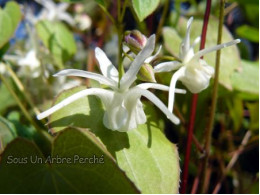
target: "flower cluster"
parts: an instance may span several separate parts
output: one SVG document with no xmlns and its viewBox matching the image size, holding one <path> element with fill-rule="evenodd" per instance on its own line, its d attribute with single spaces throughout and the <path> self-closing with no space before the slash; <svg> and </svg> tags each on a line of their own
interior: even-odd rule
<svg viewBox="0 0 260 195">
<path fill-rule="evenodd" d="M 194 53 L 194 46 L 200 42 L 200 37 L 196 39 L 192 45 L 190 45 L 190 30 L 193 17 L 188 22 L 186 35 L 180 47 L 179 61 L 162 62 L 154 67 L 154 73 L 177 70 L 173 75 L 171 80 L 170 87 L 161 84 L 153 83 L 142 83 L 138 85 L 133 85 L 142 66 L 149 63 L 159 54 L 160 50 L 152 56 L 155 46 L 155 34 L 148 38 L 136 31 L 127 35 L 125 40 L 130 48 L 134 48 L 134 58 L 127 72 L 120 79 L 118 71 L 100 48 L 95 48 L 95 56 L 99 63 L 102 75 L 91 72 L 72 69 L 62 70 L 53 76 L 78 76 L 93 79 L 109 87 L 111 89 L 94 88 L 86 89 L 76 93 L 57 104 L 48 110 L 36 116 L 39 120 L 48 116 L 67 105 L 83 97 L 90 95 L 94 95 L 100 98 L 103 103 L 105 110 L 103 121 L 104 125 L 111 130 L 124 131 L 135 129 L 138 125 L 146 123 L 146 118 L 141 101 L 141 96 L 145 97 L 152 102 L 175 124 L 179 124 L 179 119 L 172 113 L 175 93 L 187 93 L 182 89 L 176 89 L 175 86 L 178 79 L 193 93 L 197 93 L 208 87 L 210 78 L 214 75 L 214 69 L 203 60 L 199 58 L 208 53 L 239 43 L 241 40 L 236 40 Z M 151 92 L 147 90 L 150 88 L 169 91 L 169 95 L 168 108 Z"/>
</svg>

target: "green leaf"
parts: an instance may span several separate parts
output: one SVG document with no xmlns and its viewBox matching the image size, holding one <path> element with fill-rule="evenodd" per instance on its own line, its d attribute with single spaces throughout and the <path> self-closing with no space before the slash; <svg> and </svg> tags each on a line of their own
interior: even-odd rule
<svg viewBox="0 0 260 195">
<path fill-rule="evenodd" d="M 256 2 L 257 6 L 254 4 L 248 4 L 245 0 L 244 2 L 246 2 L 243 6 L 244 10 L 245 10 L 244 13 L 246 17 L 246 18 L 251 25 L 253 25 L 253 26 L 258 28 L 259 26 L 259 1 L 257 0 L 253 0 Z"/>
<path fill-rule="evenodd" d="M 5 113 L 3 112 L 7 111 L 8 107 L 13 106 L 17 104 L 15 100 L 11 95 L 6 87 L 2 82 L 0 85 L 0 102 L 4 102 L 5 103 L 0 103 L 0 114 Z M 9 84 L 11 84 L 10 82 Z"/>
<path fill-rule="evenodd" d="M 248 102 L 247 101 L 246 105 L 249 110 L 250 116 L 250 127 L 249 125 L 250 130 L 256 130 L 256 131 L 258 135 L 259 125 L 259 102 L 250 103 Z"/>
<path fill-rule="evenodd" d="M 69 126 L 90 129 L 95 135 L 105 146 L 117 161 L 119 167 L 125 171 L 127 175 L 143 193 L 177 193 L 179 185 L 179 158 L 176 146 L 170 143 L 158 127 L 157 123 L 159 119 L 155 122 L 152 117 L 148 117 L 148 121 L 147 124 L 139 125 L 137 129 L 125 133 L 114 131 L 107 129 L 103 126 L 103 120 L 104 112 L 101 101 L 94 96 L 89 96 L 74 102 L 51 115 L 49 119 L 49 125 L 53 133 L 60 131 Z M 85 87 L 78 87 L 63 92 L 56 98 L 54 105 L 65 98 L 81 90 L 85 89 Z"/>
<path fill-rule="evenodd" d="M 0 48 L 4 46 L 9 40 L 12 36 L 15 31 L 18 24 L 21 19 L 21 13 L 19 5 L 15 2 L 12 1 L 7 3 L 4 9 L 1 9 L 0 7 Z"/>
<path fill-rule="evenodd" d="M 245 25 L 241 25 L 243 26 L 238 27 L 236 30 L 237 35 L 250 41 L 258 43 L 259 41 L 259 32 L 258 28 L 256 28 L 251 26 Z"/>
<path fill-rule="evenodd" d="M 45 20 L 45 21 L 38 22 L 36 26 L 37 32 L 40 38 L 43 42 L 45 46 L 49 49 L 53 56 L 55 61 L 59 67 L 60 68 L 62 68 L 64 63 L 72 57 L 76 52 L 76 46 L 75 41 L 72 34 L 67 28 L 65 25 L 59 22 L 52 22 Z"/>
<path fill-rule="evenodd" d="M 232 90 L 232 85 L 231 76 L 235 70 L 239 69 L 240 63 L 240 58 L 238 50 L 236 46 L 231 46 L 221 50 L 221 61 L 220 71 L 219 82 L 228 89 Z M 178 56 L 179 54 L 179 50 L 180 44 L 185 35 L 186 31 L 186 24 L 187 20 L 182 17 L 179 22 L 177 30 L 166 26 L 163 30 L 163 35 L 165 48 L 173 55 Z M 217 41 L 218 24 L 218 20 L 212 17 L 211 16 L 207 31 L 206 44 L 205 49 L 216 45 Z M 192 24 L 191 31 L 191 41 L 192 43 L 199 35 L 200 37 L 203 21 L 198 19 L 194 19 Z M 204 56 L 204 58 L 208 64 L 214 67 L 215 65 L 215 59 L 216 53 L 212 52 Z M 225 26 L 224 28 L 223 26 L 222 43 L 227 42 L 233 40 L 232 36 Z M 195 49 L 197 52 L 199 48 L 199 43 Z"/>
<path fill-rule="evenodd" d="M 10 1 L 10 2 L 6 4 L 5 8 L 5 12 L 11 17 L 12 23 L 12 28 L 15 30 L 17 26 L 20 21 L 22 16 L 19 5 L 15 2 L 14 1 Z"/>
<path fill-rule="evenodd" d="M 8 50 L 10 46 L 9 42 L 5 43 L 0 49 L 0 60 L 2 61 L 4 55 Z"/>
<path fill-rule="evenodd" d="M 163 33 L 164 45 L 167 51 L 173 55 L 174 55 L 178 56 L 179 52 L 179 47 L 182 41 L 181 37 L 180 36 L 177 31 L 173 28 L 169 27 L 164 27 L 163 29 Z"/>
<path fill-rule="evenodd" d="M 0 48 L 8 42 L 8 41 L 11 37 L 14 32 L 12 26 L 12 21 L 9 15 L 4 11 L 0 9 Z"/>
<path fill-rule="evenodd" d="M 160 1 L 161 0 L 132 0 L 133 7 L 135 12 L 136 13 L 139 20 L 141 22 L 148 16 L 153 13 L 158 6 Z"/>
<path fill-rule="evenodd" d="M 3 149 L 4 147 L 16 137 L 17 137 L 16 131 L 14 125 L 10 122 L 4 118 L 0 116 L 0 153 Z"/>
<path fill-rule="evenodd" d="M 233 128 L 233 130 L 237 132 L 239 129 L 242 123 L 243 119 L 243 110 L 244 112 L 243 105 L 243 101 L 239 98 L 235 96 L 234 97 L 230 97 L 226 98 L 225 99 L 228 109 L 230 116 L 232 120 L 234 130 Z"/>
<path fill-rule="evenodd" d="M 132 183 L 127 178 L 123 172 L 117 167 L 115 162 L 107 152 L 102 148 L 97 143 L 91 135 L 82 131 L 74 129 L 67 129 L 60 134 L 55 140 L 53 144 L 52 155 L 45 157 L 40 151 L 35 144 L 26 140 L 19 138 L 9 144 L 1 156 L 0 171 L 0 188 L 2 193 L 87 193 L 136 193 L 138 192 Z M 14 163 L 19 160 L 20 163 Z"/>
<path fill-rule="evenodd" d="M 233 73 L 232 78 L 232 84 L 234 88 L 235 89 L 239 91 L 244 92 L 250 94 L 259 94 L 259 67 L 258 62 L 253 62 L 242 60 L 241 64 L 242 64 L 241 70 Z"/>
</svg>

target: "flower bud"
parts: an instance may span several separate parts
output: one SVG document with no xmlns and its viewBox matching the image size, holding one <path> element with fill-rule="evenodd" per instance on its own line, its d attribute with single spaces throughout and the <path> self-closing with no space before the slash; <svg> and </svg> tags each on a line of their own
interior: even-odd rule
<svg viewBox="0 0 260 195">
<path fill-rule="evenodd" d="M 137 78 L 143 81 L 152 82 L 154 82 L 155 84 L 156 80 L 155 79 L 153 67 L 149 64 L 148 63 L 144 63 L 141 67 L 138 73 Z"/>
<path fill-rule="evenodd" d="M 133 52 L 136 54 L 146 45 L 147 40 L 146 36 L 143 35 L 140 31 L 136 30 L 131 30 L 133 31 L 127 31 L 125 36 L 125 40 L 126 44 L 131 50 Z"/>
</svg>

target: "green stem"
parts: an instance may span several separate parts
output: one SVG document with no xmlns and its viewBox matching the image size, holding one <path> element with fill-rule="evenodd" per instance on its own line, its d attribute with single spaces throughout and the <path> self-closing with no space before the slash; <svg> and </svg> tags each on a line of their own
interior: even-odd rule
<svg viewBox="0 0 260 195">
<path fill-rule="evenodd" d="M 40 112 L 36 106 L 34 104 L 32 100 L 27 94 L 27 92 L 25 88 L 20 80 L 14 72 L 10 67 L 11 66 L 6 65 L 7 70 L 14 81 L 19 90 L 22 92 L 27 102 L 31 107 L 36 115 L 38 115 Z"/>
<path fill-rule="evenodd" d="M 181 3 L 181 2 L 182 1 L 178 0 L 176 1 L 175 1 L 176 15 L 175 21 L 174 22 L 173 27 L 176 28 L 180 17 Z"/>
<path fill-rule="evenodd" d="M 123 32 L 121 24 L 118 24 L 117 30 L 118 36 L 118 64 L 119 78 L 119 82 L 122 77 L 124 73 L 124 68 L 122 62 L 122 32 Z"/>
<path fill-rule="evenodd" d="M 128 0 L 125 0 L 123 5 L 123 9 L 122 12 L 120 16 L 120 21 L 122 22 L 124 18 L 125 13 L 128 2 Z"/>
<path fill-rule="evenodd" d="M 117 26 L 118 42 L 118 63 L 119 79 L 118 84 L 120 84 L 120 80 L 122 77 L 124 73 L 124 68 L 122 62 L 122 52 L 123 54 L 122 46 L 123 32 L 123 28 L 122 21 L 124 16 L 122 12 L 122 16 L 121 13 L 121 0 L 117 0 Z M 126 6 L 126 3 L 123 5 Z"/>
<path fill-rule="evenodd" d="M 133 58 L 128 54 L 125 52 L 123 52 L 124 56 L 125 56 L 131 60 L 132 61 L 134 61 L 134 58 Z"/>
<path fill-rule="evenodd" d="M 112 22 L 113 24 L 117 24 L 116 23 L 112 15 L 108 12 L 106 8 L 100 5 L 99 6 L 108 17 Z"/>
<path fill-rule="evenodd" d="M 206 185 L 205 187 L 206 181 L 206 176 L 207 168 L 210 152 L 210 148 L 211 144 L 212 134 L 214 123 L 215 114 L 217 101 L 218 95 L 218 86 L 219 78 L 220 62 L 221 50 L 218 50 L 216 56 L 215 75 L 213 87 L 212 99 L 210 116 L 209 117 L 209 121 L 205 134 L 205 149 L 206 155 L 204 159 L 203 160 L 203 164 L 204 164 L 202 172 L 202 185 L 202 193 L 205 193 L 206 189 Z M 220 0 L 220 11 L 219 18 L 218 35 L 217 44 L 221 44 L 222 36 L 222 30 L 224 18 L 224 10 L 225 0 Z"/>
<path fill-rule="evenodd" d="M 22 111 L 24 115 L 27 119 L 35 128 L 37 130 L 40 132 L 42 132 L 42 130 L 40 128 L 35 122 L 24 106 L 19 98 L 13 90 L 11 86 L 10 86 L 5 78 L 1 75 L 0 74 L 0 78 L 3 82 L 7 88 L 10 93 L 13 97 Z"/>
<path fill-rule="evenodd" d="M 117 20 L 120 21 L 121 19 L 121 0 L 117 0 Z"/>
<path fill-rule="evenodd" d="M 165 3 L 163 10 L 162 16 L 161 16 L 160 20 L 156 33 L 156 41 L 157 43 L 161 35 L 163 25 L 165 21 L 166 17 L 170 2 L 169 0 L 166 0 Z"/>
</svg>

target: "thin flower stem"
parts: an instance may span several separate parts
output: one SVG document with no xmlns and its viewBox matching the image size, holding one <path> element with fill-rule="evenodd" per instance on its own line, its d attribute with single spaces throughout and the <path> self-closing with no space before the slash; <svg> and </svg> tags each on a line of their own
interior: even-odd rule
<svg viewBox="0 0 260 195">
<path fill-rule="evenodd" d="M 117 24 L 116 23 L 112 15 L 108 12 L 106 8 L 98 4 L 99 6 L 108 17 L 112 22 L 113 24 Z"/>
<path fill-rule="evenodd" d="M 194 194 L 196 194 L 198 188 L 200 176 L 201 171 L 202 167 L 201 164 L 199 164 L 198 169 L 197 173 L 198 171 L 198 173 L 195 178 L 193 182 L 192 189 L 191 187 L 191 192 L 189 193 Z"/>
<path fill-rule="evenodd" d="M 125 0 L 123 6 L 122 12 L 120 16 L 120 21 L 122 22 L 124 18 L 125 13 L 128 2 L 128 0 Z"/>
<path fill-rule="evenodd" d="M 130 56 L 130 55 L 125 52 L 123 52 L 124 56 L 131 60 L 132 61 L 134 61 L 134 58 Z"/>
<path fill-rule="evenodd" d="M 36 116 L 37 115 L 40 113 L 40 112 L 36 106 L 34 104 L 32 100 L 27 93 L 26 89 L 25 88 L 20 80 L 14 72 L 10 67 L 11 66 L 6 65 L 7 70 L 14 81 L 19 90 L 22 92 L 27 102 L 31 107 L 33 110 Z"/>
<path fill-rule="evenodd" d="M 178 105 L 174 106 L 174 113 L 176 113 L 176 116 L 180 119 L 181 123 L 181 124 L 186 130 L 186 122 L 182 114 L 179 110 L 177 106 Z M 205 153 L 203 146 L 201 145 L 195 135 L 193 133 L 192 138 L 192 140 L 195 146 L 200 153 L 203 154 Z"/>
<path fill-rule="evenodd" d="M 212 97 L 211 110 L 209 118 L 209 122 L 205 132 L 205 151 L 206 153 L 204 158 L 202 162 L 203 167 L 202 170 L 202 174 L 201 181 L 202 181 L 200 190 L 201 193 L 205 193 L 206 189 L 206 179 L 209 156 L 210 156 L 210 148 L 211 144 L 212 134 L 214 123 L 215 114 L 217 101 L 218 95 L 218 88 L 219 76 L 220 64 L 220 60 L 221 50 L 218 50 L 216 56 L 215 75 L 214 80 Z M 220 10 L 219 19 L 218 34 L 217 45 L 221 44 L 222 36 L 222 30 L 224 18 L 224 12 L 225 0 L 220 0 Z"/>
<path fill-rule="evenodd" d="M 248 130 L 243 139 L 241 143 L 241 144 L 236 152 L 235 151 L 231 159 L 226 167 L 224 171 L 224 173 L 215 187 L 213 191 L 213 194 L 217 194 L 219 191 L 220 190 L 222 181 L 224 180 L 228 171 L 233 167 L 237 160 L 240 154 L 240 153 L 244 148 L 248 142 L 250 137 L 251 137 L 251 133 L 250 130 Z"/>
<path fill-rule="evenodd" d="M 121 0 L 117 0 L 117 26 L 118 42 L 118 65 L 119 79 L 118 84 L 120 84 L 120 80 L 122 77 L 124 73 L 124 68 L 122 62 L 122 40 L 123 36 L 122 38 L 123 30 L 122 22 L 124 15 L 123 17 L 123 13 L 121 16 Z M 120 87 L 119 85 L 118 87 Z"/>
<path fill-rule="evenodd" d="M 94 72 L 94 66 L 95 54 L 94 50 L 90 50 L 88 54 L 87 63 L 87 71 Z M 90 86 L 90 79 L 88 78 L 86 78 L 86 84 L 89 88 Z"/>
<path fill-rule="evenodd" d="M 0 136 L 0 153 L 2 153 L 4 149 L 3 142 Z"/>
<path fill-rule="evenodd" d="M 191 148 L 192 138 L 194 127 L 196 116 L 197 102 L 198 98 L 198 94 L 194 94 L 192 98 L 192 103 L 191 107 L 190 120 L 188 128 L 188 133 L 186 149 L 185 158 L 184 162 L 183 175 L 181 189 L 180 193 L 186 193 L 186 188 L 188 180 L 188 171 L 190 155 Z M 207 0 L 206 11 L 204 16 L 204 20 L 202 30 L 201 39 L 200 50 L 204 49 L 206 40 L 206 35 L 209 18 L 211 5 L 211 0 Z"/>
<path fill-rule="evenodd" d="M 27 110 L 24 106 L 19 98 L 13 90 L 11 86 L 9 85 L 7 81 L 4 77 L 5 76 L 0 75 L 0 78 L 3 82 L 8 90 L 15 100 L 22 111 L 24 115 L 27 119 L 35 128 L 37 130 L 40 132 L 42 132 L 42 130 L 40 128 L 35 122 Z"/>
<path fill-rule="evenodd" d="M 175 1 L 176 16 L 175 20 L 173 24 L 173 27 L 176 28 L 178 24 L 180 16 L 181 6 L 181 0 L 176 0 L 178 1 Z"/>
<path fill-rule="evenodd" d="M 229 6 L 226 8 L 225 8 L 224 12 L 224 16 L 226 16 L 228 14 L 238 6 L 238 4 L 239 3 L 235 2 L 233 3 Z"/>
<path fill-rule="evenodd" d="M 165 21 L 167 14 L 167 12 L 169 8 L 170 1 L 168 0 L 166 0 L 165 3 L 163 10 L 162 16 L 161 16 L 160 20 L 156 33 L 156 41 L 157 43 L 161 35 L 163 25 Z"/>
<path fill-rule="evenodd" d="M 121 21 L 121 0 L 117 0 L 117 20 L 120 21 Z"/>
</svg>

